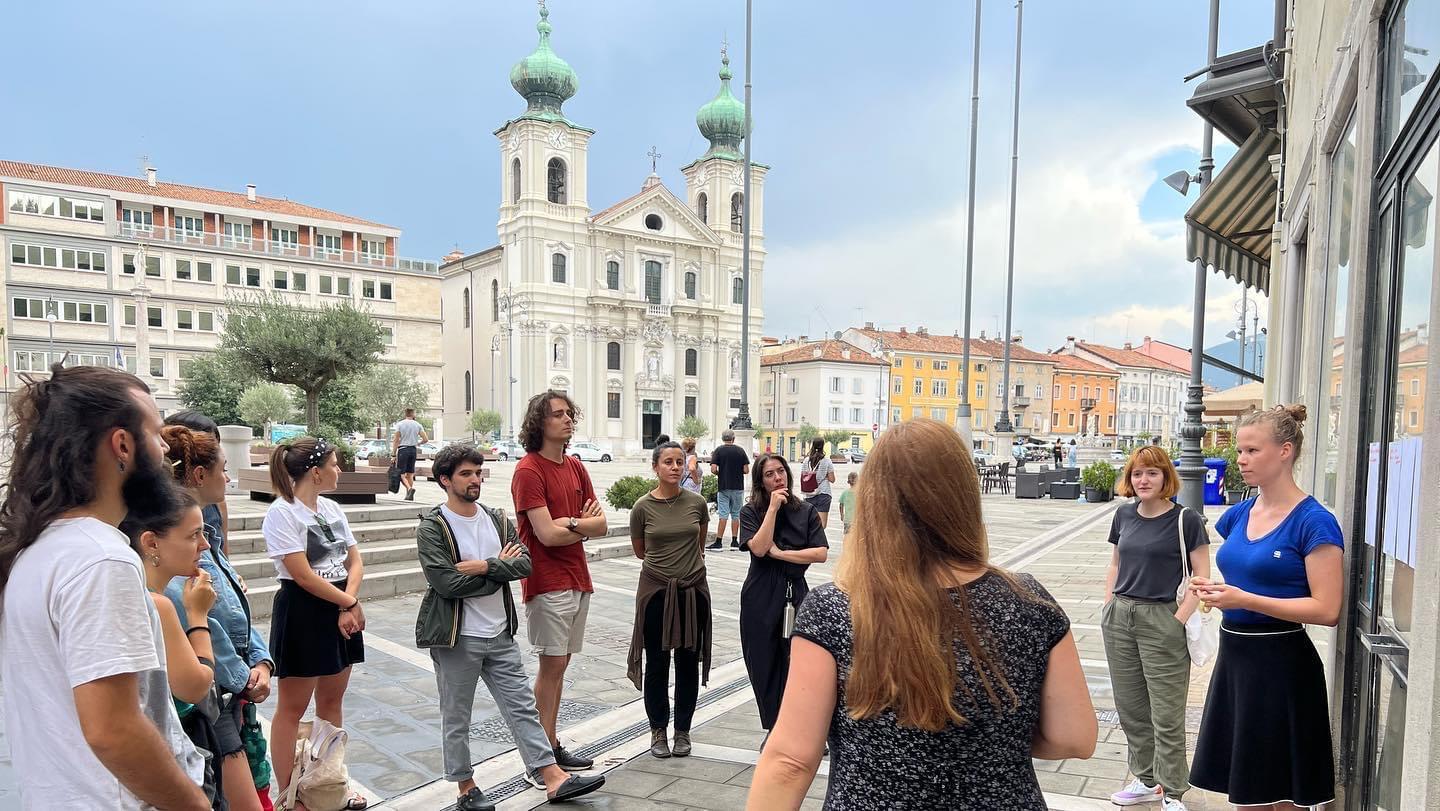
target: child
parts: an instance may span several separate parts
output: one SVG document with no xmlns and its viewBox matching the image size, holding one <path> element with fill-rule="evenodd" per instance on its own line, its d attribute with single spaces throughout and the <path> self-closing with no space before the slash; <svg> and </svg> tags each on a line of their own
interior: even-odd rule
<svg viewBox="0 0 1440 811">
<path fill-rule="evenodd" d="M 839 496 L 839 505 L 844 534 L 848 536 L 854 523 L 855 509 L 855 486 L 858 479 L 858 473 L 851 471 L 847 477 L 848 489 Z"/>
</svg>

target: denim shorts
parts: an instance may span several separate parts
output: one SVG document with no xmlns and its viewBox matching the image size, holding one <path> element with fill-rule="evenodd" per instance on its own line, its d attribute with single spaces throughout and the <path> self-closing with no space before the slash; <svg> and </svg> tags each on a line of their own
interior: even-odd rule
<svg viewBox="0 0 1440 811">
<path fill-rule="evenodd" d="M 735 490 L 718 490 L 717 495 L 717 507 L 716 511 L 720 519 L 739 519 L 742 506 L 744 502 L 745 492 L 742 488 Z"/>
</svg>

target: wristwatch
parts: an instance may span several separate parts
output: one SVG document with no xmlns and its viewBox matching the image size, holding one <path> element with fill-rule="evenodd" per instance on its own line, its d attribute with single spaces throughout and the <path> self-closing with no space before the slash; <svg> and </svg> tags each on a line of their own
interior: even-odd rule
<svg viewBox="0 0 1440 811">
<path fill-rule="evenodd" d="M 568 525 L 568 529 L 573 532 L 577 531 L 579 520 L 574 517 L 570 517 Z"/>
</svg>

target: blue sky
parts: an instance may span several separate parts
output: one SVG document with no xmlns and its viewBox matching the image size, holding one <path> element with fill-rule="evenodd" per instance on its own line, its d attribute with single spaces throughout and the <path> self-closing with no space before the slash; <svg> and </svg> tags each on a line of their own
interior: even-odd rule
<svg viewBox="0 0 1440 811">
<path fill-rule="evenodd" d="M 191 4 L 139 0 L 124 4 L 27 3 L 7 10 L 9 28 L 34 34 L 7 41 L 8 70 L 0 83 L 12 123 L 0 132 L 0 158 L 136 175 L 146 154 L 165 179 L 291 198 L 400 226 L 403 254 L 436 259 L 456 245 L 469 252 L 494 244 L 499 164 L 493 130 L 524 107 L 508 82 L 509 67 L 535 47 L 536 7 L 528 0 Z M 766 334 L 795 336 L 842 329 L 862 319 L 947 332 L 960 328 L 972 17 L 971 3 L 791 0 L 754 4 L 754 156 L 773 167 L 767 186 Z M 1188 345 L 1191 271 L 1183 256 L 1183 199 L 1158 182 L 1169 171 L 1196 167 L 1202 122 L 1183 105 L 1192 87 L 1180 79 L 1204 63 L 1206 0 L 1032 0 L 1025 5 L 1015 327 L 1034 348 L 1053 347 L 1070 334 L 1113 343 L 1152 335 Z M 651 144 L 661 151 L 660 172 L 672 189 L 684 189 L 679 168 L 705 151 L 694 112 L 716 92 L 720 40 L 728 36 L 740 94 L 745 4 L 670 0 L 550 0 L 554 47 L 580 74 L 580 92 L 565 107 L 568 117 L 597 131 L 590 147 L 590 203 L 597 210 L 635 192 L 648 172 Z M 976 247 L 975 328 L 993 334 L 1003 307 L 1015 12 L 1011 2 L 984 1 Z M 1221 53 L 1256 45 L 1270 38 L 1271 3 L 1248 0 L 1222 8 Z M 1209 343 L 1224 336 L 1239 289 L 1212 276 Z"/>
</svg>

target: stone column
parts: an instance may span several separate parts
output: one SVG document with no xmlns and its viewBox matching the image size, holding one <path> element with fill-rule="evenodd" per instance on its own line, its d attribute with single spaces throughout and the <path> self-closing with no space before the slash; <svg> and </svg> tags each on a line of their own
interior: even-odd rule
<svg viewBox="0 0 1440 811">
<path fill-rule="evenodd" d="M 226 491 L 235 492 L 239 491 L 238 478 L 239 470 L 251 468 L 249 452 L 249 447 L 254 435 L 250 426 L 238 425 L 219 426 L 221 444 L 226 456 L 226 473 L 231 477 Z"/>
</svg>

